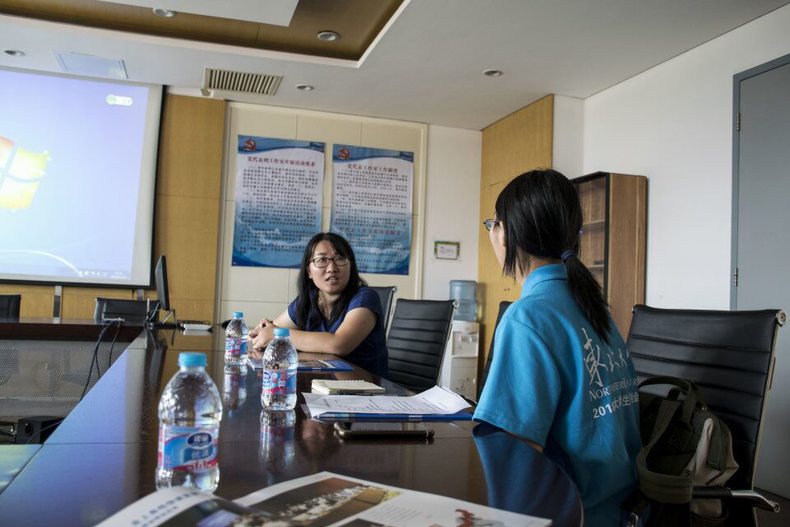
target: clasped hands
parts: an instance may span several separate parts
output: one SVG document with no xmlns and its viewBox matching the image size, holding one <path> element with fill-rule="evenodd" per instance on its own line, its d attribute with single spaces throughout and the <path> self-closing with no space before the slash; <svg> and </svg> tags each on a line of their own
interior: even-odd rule
<svg viewBox="0 0 790 527">
<path fill-rule="evenodd" d="M 265 349 L 274 337 L 274 329 L 276 327 L 272 321 L 268 319 L 262 319 L 259 324 L 249 331 L 248 338 L 248 342 L 249 354 L 255 359 L 261 359 Z"/>
</svg>

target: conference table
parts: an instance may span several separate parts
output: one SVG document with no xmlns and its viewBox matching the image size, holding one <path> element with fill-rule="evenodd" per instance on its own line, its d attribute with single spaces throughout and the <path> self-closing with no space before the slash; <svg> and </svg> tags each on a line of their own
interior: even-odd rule
<svg viewBox="0 0 790 527">
<path fill-rule="evenodd" d="M 83 399 L 76 397 L 85 388 L 84 379 L 101 326 L 89 321 L 55 324 L 39 321 L 0 322 L 0 408 L 13 401 L 18 417 L 40 411 L 40 400 L 64 398 L 65 419 L 42 444 L 0 445 L 0 525 L 95 525 L 154 490 L 158 443 L 157 401 L 174 370 L 179 351 L 200 351 L 207 354 L 209 371 L 224 399 L 218 452 L 220 480 L 216 494 L 232 500 L 273 484 L 325 471 L 418 491 L 432 493 L 553 520 L 557 526 L 581 526 L 583 516 L 580 499 L 574 484 L 555 464 L 523 442 L 493 428 L 471 422 L 426 422 L 435 432 L 434 439 L 344 439 L 335 434 L 333 423 L 311 420 L 305 413 L 301 394 L 292 420 L 269 420 L 260 405 L 261 373 L 250 368 L 225 368 L 222 328 L 208 334 L 186 335 L 177 330 L 145 330 L 140 327 L 122 328 L 126 339 L 118 337 L 113 350 L 108 349 L 110 329 L 100 347 L 101 377 L 91 383 Z M 18 364 L 4 384 L 13 384 L 14 378 L 54 370 L 63 378 L 64 366 L 41 367 L 41 359 L 28 363 L 25 356 L 46 351 L 52 354 L 66 348 L 72 370 L 84 373 L 79 382 L 65 376 L 70 395 L 52 395 L 52 379 L 39 396 L 26 395 L 21 399 L 3 389 L 3 366 L 15 355 Z M 352 373 L 298 372 L 298 393 L 308 392 L 313 378 L 360 378 L 384 386 L 388 395 L 409 395 L 408 390 L 357 367 Z M 300 354 L 300 358 L 328 358 L 318 354 Z M 33 331 L 26 324 L 39 324 L 38 331 Z M 24 400 L 29 400 L 31 408 L 25 411 Z"/>
</svg>

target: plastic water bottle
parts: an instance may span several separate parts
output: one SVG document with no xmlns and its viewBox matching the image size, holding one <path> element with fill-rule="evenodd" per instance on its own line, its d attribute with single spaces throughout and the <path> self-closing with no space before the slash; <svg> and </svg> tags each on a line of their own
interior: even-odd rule
<svg viewBox="0 0 790 527">
<path fill-rule="evenodd" d="M 180 353 L 178 361 L 180 369 L 166 386 L 159 404 L 159 442 L 156 481 L 157 488 L 176 486 L 194 487 L 204 491 L 215 492 L 219 481 L 219 469 L 217 457 L 219 429 L 222 412 L 222 403 L 216 386 L 205 370 L 206 364 L 206 355 L 202 353 Z"/>
<path fill-rule="evenodd" d="M 244 321 L 242 312 L 234 312 L 231 320 L 226 329 L 225 350 L 225 363 L 237 365 L 244 364 L 247 357 L 247 348 L 248 328 Z"/>
<path fill-rule="evenodd" d="M 295 409 L 296 401 L 296 390 L 298 355 L 289 338 L 290 332 L 288 328 L 274 328 L 274 339 L 270 342 L 265 351 L 262 359 L 263 375 L 261 401 L 262 407 L 267 410 L 283 411 Z"/>
</svg>

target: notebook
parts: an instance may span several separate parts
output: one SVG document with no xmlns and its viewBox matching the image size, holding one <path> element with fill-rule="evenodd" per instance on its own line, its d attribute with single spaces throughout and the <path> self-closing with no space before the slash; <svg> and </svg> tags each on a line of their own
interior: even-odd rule
<svg viewBox="0 0 790 527">
<path fill-rule="evenodd" d="M 385 393 L 387 391 L 382 387 L 377 385 L 363 380 L 330 380 L 314 379 L 311 384 L 312 392 L 317 394 L 330 395 L 369 395 Z"/>
</svg>

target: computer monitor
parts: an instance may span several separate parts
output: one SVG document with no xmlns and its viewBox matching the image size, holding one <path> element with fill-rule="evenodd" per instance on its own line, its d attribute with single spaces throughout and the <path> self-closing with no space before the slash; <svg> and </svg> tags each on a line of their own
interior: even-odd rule
<svg viewBox="0 0 790 527">
<path fill-rule="evenodd" d="M 159 308 L 165 311 L 169 311 L 171 310 L 169 298 L 169 294 L 167 274 L 166 255 L 161 255 L 155 267 L 155 278 L 159 307 Z"/>
</svg>

